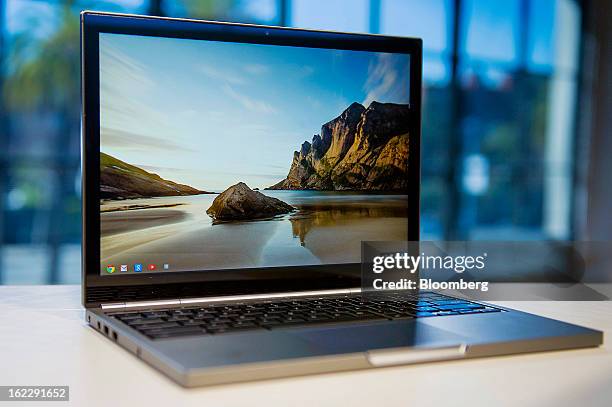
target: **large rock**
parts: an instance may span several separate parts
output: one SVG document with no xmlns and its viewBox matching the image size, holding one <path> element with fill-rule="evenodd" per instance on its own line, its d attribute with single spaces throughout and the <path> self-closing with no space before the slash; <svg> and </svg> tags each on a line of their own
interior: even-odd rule
<svg viewBox="0 0 612 407">
<path fill-rule="evenodd" d="M 310 190 L 369 190 L 401 192 L 407 189 L 407 174 L 409 131 L 411 120 L 411 112 L 408 105 L 388 103 L 379 103 L 374 101 L 366 108 L 358 103 L 353 103 L 336 118 L 322 126 L 320 135 L 314 136 L 311 143 L 304 142 L 299 151 L 294 152 L 292 162 L 286 178 L 267 189 Z"/>
<path fill-rule="evenodd" d="M 210 216 L 215 220 L 225 221 L 234 220 L 243 220 L 269 218 L 277 215 L 289 213 L 295 209 L 292 206 L 278 199 L 267 196 L 260 192 L 252 190 L 244 182 L 240 182 L 227 189 L 215 198 L 211 206 L 206 212 Z"/>
</svg>

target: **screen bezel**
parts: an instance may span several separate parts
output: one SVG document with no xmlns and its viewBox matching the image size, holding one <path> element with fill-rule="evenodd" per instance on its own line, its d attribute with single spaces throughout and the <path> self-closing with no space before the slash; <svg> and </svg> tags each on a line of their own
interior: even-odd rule
<svg viewBox="0 0 612 407">
<path fill-rule="evenodd" d="M 419 241 L 421 105 L 422 45 L 421 39 L 362 34 L 354 34 L 239 24 L 90 12 L 82 12 L 81 18 L 82 104 L 82 191 L 83 195 L 82 266 L 83 305 L 96 307 L 102 301 L 94 293 L 101 289 L 129 287 L 140 292 L 138 298 L 160 299 L 181 294 L 162 289 L 172 286 L 179 287 L 185 283 L 197 283 L 190 288 L 201 287 L 189 292 L 189 297 L 232 295 L 251 293 L 302 291 L 359 287 L 360 263 L 219 270 L 150 273 L 106 276 L 100 275 L 100 219 L 99 196 L 100 111 L 99 96 L 99 33 L 110 33 L 248 43 L 366 51 L 410 54 L 410 103 L 413 116 L 409 141 L 408 184 L 408 221 L 407 240 Z M 113 294 L 118 298 L 112 298 L 109 302 L 124 301 L 120 294 Z"/>
</svg>

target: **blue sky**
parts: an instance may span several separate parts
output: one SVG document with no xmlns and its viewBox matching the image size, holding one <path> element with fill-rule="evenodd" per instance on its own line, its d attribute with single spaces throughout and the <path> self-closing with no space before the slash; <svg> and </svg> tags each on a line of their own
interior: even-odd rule
<svg viewBox="0 0 612 407">
<path fill-rule="evenodd" d="M 283 179 L 287 174 L 294 150 L 320 132 L 321 125 L 337 116 L 354 101 L 367 105 L 373 100 L 382 102 L 409 103 L 409 56 L 405 55 L 322 49 L 272 46 L 109 34 L 101 34 L 100 42 L 101 86 L 101 150 L 127 162 L 157 173 L 163 177 L 207 190 L 220 191 L 237 182 L 244 181 L 253 188 L 267 187 Z"/>
</svg>

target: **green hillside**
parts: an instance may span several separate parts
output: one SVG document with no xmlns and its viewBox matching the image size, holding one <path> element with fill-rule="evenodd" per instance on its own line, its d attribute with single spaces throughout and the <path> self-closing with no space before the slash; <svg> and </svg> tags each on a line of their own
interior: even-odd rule
<svg viewBox="0 0 612 407">
<path fill-rule="evenodd" d="M 208 192 L 199 190 L 190 186 L 163 179 L 160 176 L 101 152 L 100 155 L 100 190 L 102 199 L 121 199 L 166 196 L 194 195 Z"/>
</svg>

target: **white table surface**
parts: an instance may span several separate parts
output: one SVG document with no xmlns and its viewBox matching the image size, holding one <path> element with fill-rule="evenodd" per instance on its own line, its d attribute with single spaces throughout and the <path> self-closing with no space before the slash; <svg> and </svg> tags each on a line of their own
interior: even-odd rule
<svg viewBox="0 0 612 407">
<path fill-rule="evenodd" d="M 218 407 L 256 405 L 277 406 L 419 406 L 438 405 L 501 406 L 505 405 L 536 406 L 612 406 L 612 302 L 560 302 L 542 301 L 497 303 L 506 306 L 605 331 L 604 345 L 599 348 L 449 362 L 320 375 L 191 389 L 184 389 L 87 326 L 84 320 L 79 286 L 0 286 L 0 385 L 70 385 L 70 402 L 51 402 L 51 406 L 211 406 Z M 18 402 L 18 406 L 48 404 Z M 9 404 L 0 402 L 0 407 Z"/>
</svg>

